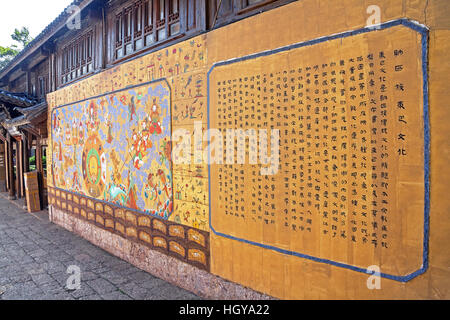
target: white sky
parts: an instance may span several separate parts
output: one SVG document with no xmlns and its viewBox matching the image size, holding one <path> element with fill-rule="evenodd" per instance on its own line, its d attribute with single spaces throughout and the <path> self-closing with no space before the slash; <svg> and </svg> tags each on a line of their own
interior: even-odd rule
<svg viewBox="0 0 450 320">
<path fill-rule="evenodd" d="M 0 46 L 8 46 L 14 43 L 10 36 L 16 28 L 20 29 L 27 26 L 30 31 L 31 36 L 35 37 L 49 24 L 69 5 L 74 1 L 72 0 L 0 0 Z"/>
</svg>

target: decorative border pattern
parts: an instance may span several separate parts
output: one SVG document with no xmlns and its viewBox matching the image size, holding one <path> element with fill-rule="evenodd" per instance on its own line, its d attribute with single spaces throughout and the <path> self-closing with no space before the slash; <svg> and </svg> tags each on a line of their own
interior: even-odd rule
<svg viewBox="0 0 450 320">
<path fill-rule="evenodd" d="M 49 204 L 58 209 L 78 218 L 86 221 L 102 229 L 118 235 L 133 242 L 136 242 L 206 271 L 210 271 L 210 246 L 209 233 L 204 231 L 167 221 L 136 211 L 120 207 L 110 203 L 67 191 L 58 188 L 48 187 Z"/>
<path fill-rule="evenodd" d="M 429 35 L 427 27 L 407 19 L 400 19 L 380 24 L 377 29 L 367 27 L 353 31 L 349 31 L 287 46 L 242 57 L 215 63 L 208 72 L 207 87 L 208 92 L 207 111 L 208 118 L 207 121 L 210 130 L 210 77 L 212 72 L 215 68 L 270 55 L 298 48 L 310 46 L 324 42 L 348 37 L 402 25 L 415 31 L 421 35 L 422 49 L 423 94 L 424 146 L 424 179 L 425 183 L 424 202 L 424 227 L 423 250 L 423 262 L 421 268 L 410 274 L 403 276 L 399 276 L 382 273 L 378 274 L 382 277 L 401 282 L 407 282 L 424 273 L 428 268 L 429 232 L 430 190 L 430 179 L 429 175 L 430 159 L 430 136 L 428 90 L 428 43 Z M 210 229 L 215 235 L 229 239 L 238 241 L 285 254 L 332 265 L 362 273 L 373 274 L 374 272 L 366 269 L 351 265 L 283 249 L 273 246 L 263 244 L 229 235 L 216 231 L 212 224 L 211 195 L 211 165 L 208 165 L 209 181 L 209 195 Z"/>
</svg>

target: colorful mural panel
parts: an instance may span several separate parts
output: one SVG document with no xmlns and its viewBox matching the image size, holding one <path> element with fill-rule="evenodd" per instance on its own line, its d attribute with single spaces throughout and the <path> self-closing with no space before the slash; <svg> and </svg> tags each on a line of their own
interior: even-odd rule
<svg viewBox="0 0 450 320">
<path fill-rule="evenodd" d="M 52 142 L 52 157 L 51 174 L 53 186 L 76 193 L 163 218 L 168 220 L 173 212 L 173 182 L 171 152 L 171 88 L 165 80 L 158 80 L 150 83 L 114 92 L 54 109 L 51 116 Z"/>
<path fill-rule="evenodd" d="M 207 86 L 206 81 L 206 36 L 199 36 L 190 40 L 144 56 L 135 60 L 127 62 L 52 93 L 48 95 L 49 106 L 51 111 L 57 106 L 65 105 L 64 109 L 74 102 L 101 96 L 102 109 L 110 95 L 104 92 L 114 92 L 126 88 L 140 85 L 145 82 L 152 82 L 159 78 L 165 78 L 170 86 L 171 108 L 171 121 L 173 131 L 180 129 L 187 129 L 192 131 L 194 122 L 200 122 L 206 125 Z M 207 190 L 201 187 L 208 184 L 207 166 L 203 164 L 192 165 L 174 166 L 173 178 L 182 185 L 174 185 L 174 190 L 178 190 L 178 196 L 174 198 L 173 212 L 169 217 L 169 221 L 209 231 L 208 199 Z M 52 178 L 52 171 L 49 172 L 49 184 L 61 188 L 66 188 L 74 179 L 72 175 L 68 184 L 66 178 L 61 176 L 56 168 L 57 178 Z M 109 128 L 114 122 L 105 125 L 101 120 L 100 127 L 107 140 L 115 139 L 118 125 L 114 124 L 111 131 Z M 152 188 L 150 187 L 140 193 L 142 197 L 138 210 L 147 209 L 151 203 L 145 204 L 145 194 Z M 105 158 L 113 164 L 122 161 L 115 152 Z M 55 147 L 54 151 L 48 155 L 51 164 L 53 153 L 57 154 L 59 143 L 52 143 L 49 148 Z M 190 184 L 190 178 L 203 179 Z M 70 152 L 76 149 L 68 147 L 62 151 Z M 82 180 L 81 170 L 76 180 Z M 144 160 L 136 158 L 138 164 Z M 147 183 L 141 183 L 144 190 Z M 100 199 L 110 200 L 100 195 Z M 103 187 L 101 180 L 98 186 Z M 125 190 L 128 184 L 124 181 Z M 94 102 L 100 98 L 93 98 Z M 89 157 L 89 152 L 84 156 Z"/>
</svg>

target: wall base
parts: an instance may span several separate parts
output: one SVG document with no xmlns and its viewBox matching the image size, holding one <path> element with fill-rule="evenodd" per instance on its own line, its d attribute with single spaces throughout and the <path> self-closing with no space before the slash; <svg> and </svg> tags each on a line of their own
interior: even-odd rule
<svg viewBox="0 0 450 320">
<path fill-rule="evenodd" d="M 226 300 L 268 300 L 273 298 L 242 286 L 228 281 L 172 257 L 166 255 L 142 245 L 123 238 L 98 227 L 55 208 L 49 205 L 49 217 L 50 221 L 76 234 L 108 252 L 153 275 L 172 284 L 189 291 L 199 296 L 207 299 Z"/>
</svg>

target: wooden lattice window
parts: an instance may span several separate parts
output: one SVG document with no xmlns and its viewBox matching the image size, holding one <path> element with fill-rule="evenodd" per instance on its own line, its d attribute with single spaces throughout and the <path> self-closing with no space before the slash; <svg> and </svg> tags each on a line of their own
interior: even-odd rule
<svg viewBox="0 0 450 320">
<path fill-rule="evenodd" d="M 214 28 L 228 24 L 246 17 L 255 13 L 269 10 L 281 5 L 286 4 L 296 0 L 211 0 L 209 3 L 209 27 Z"/>
<path fill-rule="evenodd" d="M 93 71 L 93 30 L 90 30 L 74 40 L 62 49 L 61 66 L 61 83 L 64 84 L 72 81 Z"/>
<path fill-rule="evenodd" d="M 244 7 L 247 6 L 251 6 L 264 2 L 268 2 L 265 0 L 245 0 L 244 3 Z"/>
<path fill-rule="evenodd" d="M 115 59 L 119 59 L 126 56 L 164 40 L 181 32 L 180 17 L 180 9 L 179 0 L 138 0 L 116 13 L 115 20 Z"/>
</svg>

